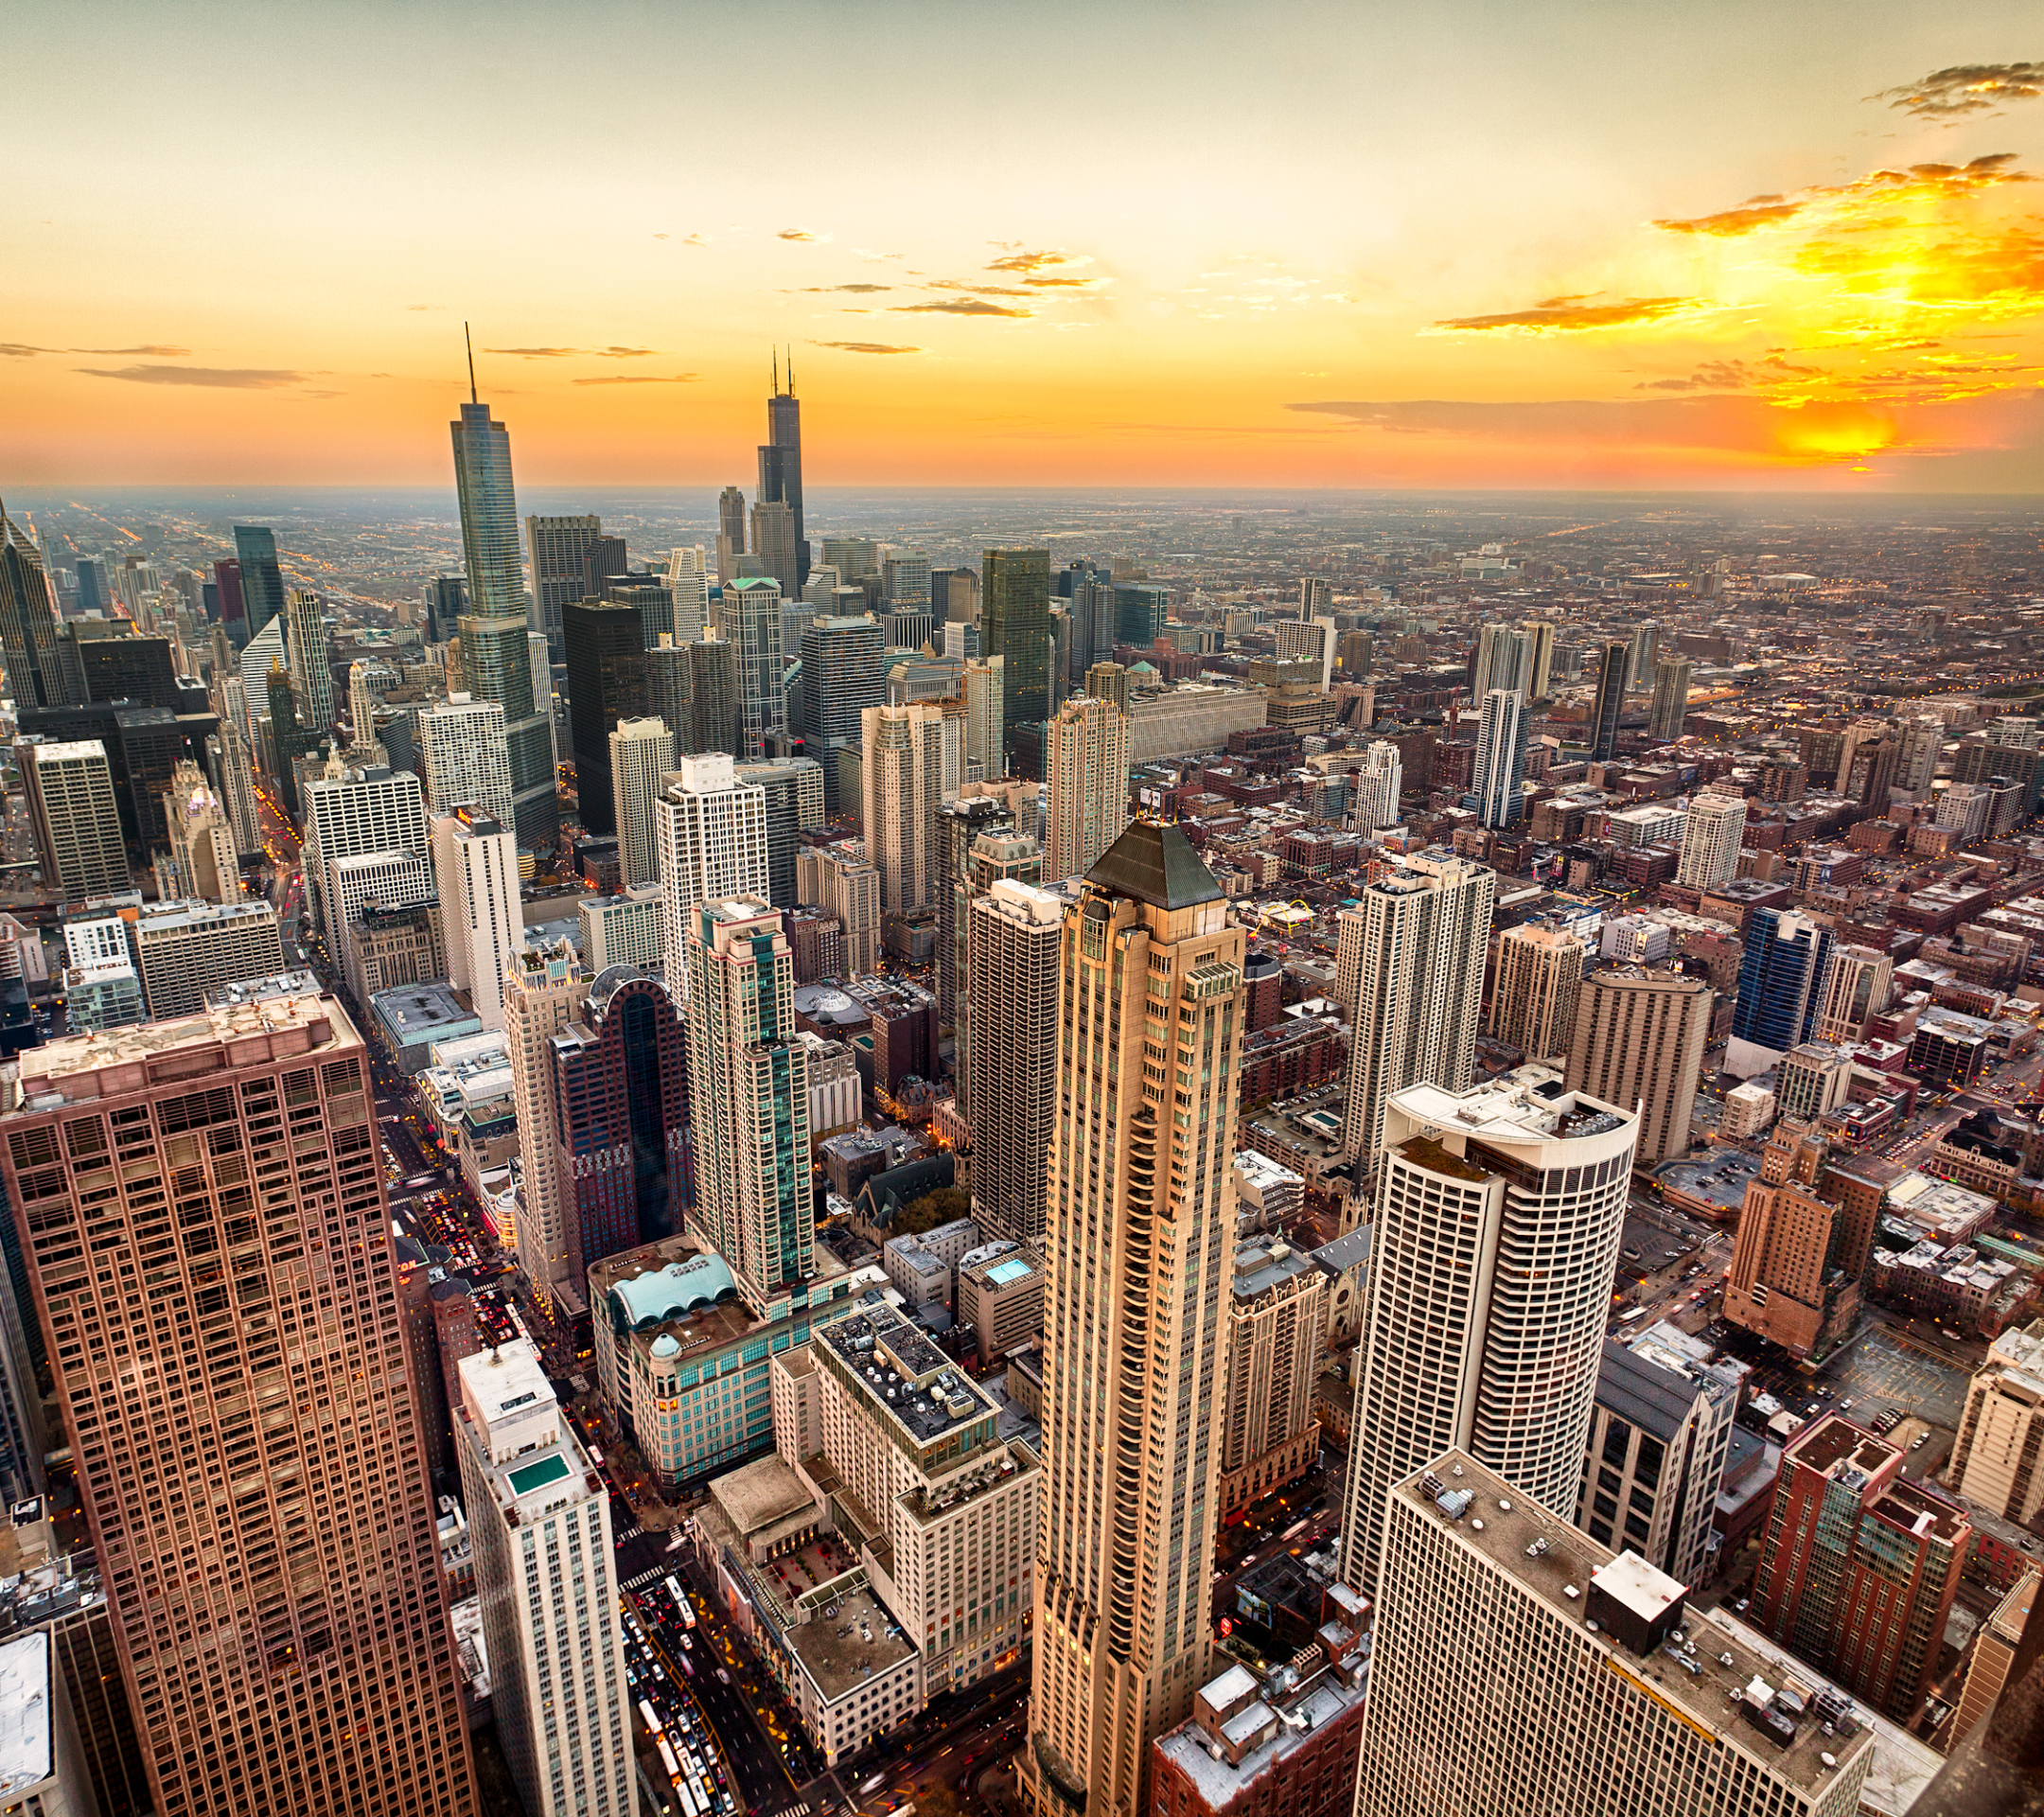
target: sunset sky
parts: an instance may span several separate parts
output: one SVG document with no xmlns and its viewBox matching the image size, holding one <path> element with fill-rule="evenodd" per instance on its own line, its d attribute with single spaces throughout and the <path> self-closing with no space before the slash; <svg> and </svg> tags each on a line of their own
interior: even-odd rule
<svg viewBox="0 0 2044 1817">
<path fill-rule="evenodd" d="M 793 346 L 810 483 L 2044 490 L 2044 13 L 2024 4 L 1349 4 L 1107 0 L 581 5 L 72 0 L 11 9 L 0 166 L 0 486 L 58 483 L 445 483 L 467 317 L 484 394 L 510 426 L 521 483 L 746 484 L 763 428 L 769 346 Z"/>
</svg>

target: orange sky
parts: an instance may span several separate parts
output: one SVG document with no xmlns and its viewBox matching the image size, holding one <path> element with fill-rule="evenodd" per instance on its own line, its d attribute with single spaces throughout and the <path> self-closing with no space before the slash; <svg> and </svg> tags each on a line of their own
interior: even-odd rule
<svg viewBox="0 0 2044 1817">
<path fill-rule="evenodd" d="M 587 7 L 193 4 L 77 0 L 15 26 L 0 204 L 0 482 L 446 482 L 465 315 L 525 484 L 747 482 L 772 343 L 794 347 L 813 482 L 2043 489 L 2044 79 L 2034 7 L 1968 7 L 1964 26 L 1894 5 L 1705 8 L 1277 6 L 783 4 L 715 13 L 604 0 Z"/>
</svg>

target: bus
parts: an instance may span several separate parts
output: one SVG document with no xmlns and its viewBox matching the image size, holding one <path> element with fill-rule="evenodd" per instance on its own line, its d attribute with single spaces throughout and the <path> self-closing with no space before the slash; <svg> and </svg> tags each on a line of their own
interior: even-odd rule
<svg viewBox="0 0 2044 1817">
<path fill-rule="evenodd" d="M 658 1738 L 657 1744 L 663 1767 L 668 1773 L 671 1783 L 678 1783 L 680 1771 L 678 1762 L 671 1746 L 664 1736 Z"/>
<path fill-rule="evenodd" d="M 686 1651 L 676 1655 L 676 1660 L 687 1677 L 693 1679 L 694 1673 L 693 1665 Z"/>
<path fill-rule="evenodd" d="M 663 1736 L 663 1726 L 658 1714 L 648 1700 L 643 1698 L 639 1701 L 639 1708 L 644 1727 L 649 1735 L 657 1739 Z"/>
<path fill-rule="evenodd" d="M 684 1817 L 705 1817 L 689 1777 L 685 1775 L 677 1775 L 672 1782 L 679 1799 Z"/>
<path fill-rule="evenodd" d="M 405 1190 L 415 1192 L 430 1187 L 435 1184 L 435 1176 L 430 1173 L 406 1179 L 403 1183 Z"/>
<path fill-rule="evenodd" d="M 693 1631 L 696 1626 L 696 1617 L 691 1602 L 672 1573 L 665 1577 L 664 1585 L 674 1602 L 684 1628 Z"/>
<path fill-rule="evenodd" d="M 1637 1307 L 1621 1314 L 1619 1321 L 1620 1325 L 1629 1325 L 1645 1316 L 1650 1309 L 1647 1307 Z"/>
</svg>

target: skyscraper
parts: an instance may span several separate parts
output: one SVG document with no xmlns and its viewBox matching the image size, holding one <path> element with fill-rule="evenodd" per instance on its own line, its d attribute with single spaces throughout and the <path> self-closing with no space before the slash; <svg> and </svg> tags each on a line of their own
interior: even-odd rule
<svg viewBox="0 0 2044 1817">
<path fill-rule="evenodd" d="M 234 533 L 238 569 L 238 586 L 250 640 L 283 614 L 287 595 L 273 530 L 263 526 L 235 525 Z"/>
<path fill-rule="evenodd" d="M 1577 1016 L 1584 957 L 1581 936 L 1568 926 L 1530 923 L 1506 930 L 1498 939 L 1496 976 L 1492 996 L 1490 1034 L 1533 1059 L 1558 1059 L 1568 1051 Z"/>
<path fill-rule="evenodd" d="M 4 666 L 7 687 L 17 707 L 45 707 L 74 704 L 83 696 L 64 677 L 58 651 L 56 602 L 36 544 L 13 523 L 0 504 L 0 666 Z"/>
<path fill-rule="evenodd" d="M 292 589 L 286 597 L 287 644 L 293 696 L 299 727 L 306 732 L 326 732 L 335 724 L 331 668 L 328 656 L 324 600 L 310 590 Z"/>
<path fill-rule="evenodd" d="M 105 745 L 98 739 L 58 743 L 24 738 L 16 741 L 15 751 L 44 887 L 64 902 L 126 891 L 130 877 Z"/>
<path fill-rule="evenodd" d="M 561 1408 L 531 1342 L 521 1338 L 460 1360 L 454 1427 L 491 1677 L 492 1723 L 528 1817 L 635 1817 L 639 1808 L 631 1734 L 631 1702 L 616 1588 L 608 1493 Z"/>
<path fill-rule="evenodd" d="M 400 1325 L 366 1049 L 337 1006 L 303 976 L 235 993 L 225 1004 L 180 1021 L 60 1040 L 23 1053 L 0 1101 L 0 1167 L 28 1247 L 37 1306 L 113 1621 L 154 1808 L 191 1817 L 361 1809 L 467 1817 L 477 1808 L 409 1354 Z M 150 1381 L 144 1397 L 110 1364 L 116 1355 Z M 79 1254 L 88 1219 L 97 1246 L 88 1264 Z"/>
<path fill-rule="evenodd" d="M 1692 798 L 1684 823 L 1678 875 L 1680 884 L 1704 891 L 1712 891 L 1735 876 L 1748 811 L 1742 795 L 1703 792 Z"/>
<path fill-rule="evenodd" d="M 1653 696 L 1648 726 L 1649 736 L 1672 743 L 1682 738 L 1693 666 L 1685 658 L 1663 656 L 1654 664 Z"/>
<path fill-rule="evenodd" d="M 1394 1484 L 1455 1445 L 1546 1506 L 1575 1507 L 1638 1133 L 1636 1114 L 1566 1089 L 1553 1072 L 1527 1067 L 1492 1083 L 1459 1090 L 1422 1083 L 1393 1093 L 1386 1109 L 1369 1275 L 1356 1362 L 1356 1407 L 1342 1538 L 1342 1578 L 1367 1591 L 1378 1575 L 1386 1506 Z"/>
<path fill-rule="evenodd" d="M 458 692 L 446 701 L 417 710 L 411 720 L 429 807 L 441 816 L 467 804 L 507 827 L 513 823 L 513 792 L 503 709 L 498 702 L 475 700 Z"/>
<path fill-rule="evenodd" d="M 758 1314 L 812 1273 L 814 1239 L 808 1116 L 809 1050 L 794 1028 L 792 958 L 780 912 L 756 896 L 700 901 L 691 911 L 686 941 L 678 950 L 689 978 L 689 1061 L 697 1176 L 696 1225 L 737 1279 L 741 1294 Z"/>
<path fill-rule="evenodd" d="M 784 502 L 764 500 L 754 504 L 751 514 L 751 537 L 753 553 L 762 573 L 775 582 L 784 600 L 798 600 L 801 596 L 801 564 L 794 514 Z"/>
<path fill-rule="evenodd" d="M 628 887 L 658 881 L 660 868 L 656 804 L 660 796 L 661 777 L 676 768 L 675 736 L 657 716 L 619 719 L 608 739 L 614 828 L 619 843 L 624 883 Z"/>
<path fill-rule="evenodd" d="M 1003 737 L 1005 681 L 1005 659 L 996 657 L 966 662 L 960 679 L 960 690 L 965 708 L 964 750 L 967 781 L 986 780 L 1004 774 Z"/>
<path fill-rule="evenodd" d="M 2028 1526 L 2044 1510 L 2044 1473 L 2037 1464 L 2044 1452 L 2044 1320 L 2033 1320 L 2026 1328 L 2005 1330 L 1995 1340 L 1969 1385 L 1946 1479 L 1968 1501 L 1977 1504 L 2000 1520 Z"/>
<path fill-rule="evenodd" d="M 768 868 L 767 898 L 774 908 L 788 908 L 798 906 L 796 855 L 802 833 L 825 825 L 824 770 L 813 758 L 749 761 L 733 766 L 735 779 L 742 785 L 758 786 L 764 790 Z"/>
<path fill-rule="evenodd" d="M 1349 829 L 1366 835 L 1399 824 L 1401 784 L 1401 760 L 1399 747 L 1382 739 L 1370 743 L 1362 753 L 1364 767 L 1352 776 L 1354 795 L 1348 817 Z"/>
<path fill-rule="evenodd" d="M 1793 1048 L 1812 1038 L 1833 943 L 1831 929 L 1797 912 L 1771 908 L 1753 909 L 1746 929 L 1731 1036 L 1725 1057 L 1726 1068 L 1743 1079 L 1763 1071 Z"/>
<path fill-rule="evenodd" d="M 516 1246 L 520 1261 L 541 1297 L 550 1300 L 555 1282 L 569 1281 L 578 1295 L 586 1289 L 573 1268 L 563 1204 L 559 1108 L 552 1060 L 552 1042 L 576 1015 L 590 979 L 572 942 L 564 938 L 555 947 L 519 952 L 505 983 L 503 1025 L 513 1077 L 513 1100 L 517 1116 L 520 1168 L 513 1212 Z"/>
<path fill-rule="evenodd" d="M 531 627 L 546 635 L 554 661 L 567 661 L 567 644 L 562 615 L 565 607 L 594 591 L 585 584 L 585 556 L 602 533 L 601 517 L 592 514 L 553 517 L 531 516 L 525 519 L 526 539 L 532 566 L 534 620 Z"/>
<path fill-rule="evenodd" d="M 1516 826 L 1524 813 L 1523 785 L 1525 750 L 1524 696 L 1515 688 L 1493 688 L 1483 697 L 1473 775 L 1473 793 L 1479 824 L 1492 829 Z"/>
<path fill-rule="evenodd" d="M 207 783 L 197 763 L 180 761 L 163 803 L 170 856 L 178 873 L 180 889 L 189 897 L 215 903 L 235 903 L 243 899 L 238 858 L 238 841 L 226 806 Z"/>
<path fill-rule="evenodd" d="M 1049 556 L 1047 549 L 993 549 L 984 553 L 980 623 L 983 654 L 1005 659 L 1003 750 L 1013 750 L 1016 727 L 1041 724 L 1049 716 Z"/>
<path fill-rule="evenodd" d="M 719 638 L 731 645 L 737 668 L 740 755 L 750 758 L 782 755 L 786 731 L 781 629 L 782 589 L 772 578 L 750 576 L 726 581 L 715 609 Z"/>
<path fill-rule="evenodd" d="M 678 642 L 698 640 L 710 619 L 708 591 L 711 576 L 710 558 L 702 544 L 677 546 L 671 552 L 665 582 L 672 597 L 671 613 L 673 633 Z"/>
<path fill-rule="evenodd" d="M 959 1026 L 966 972 L 967 908 L 973 893 L 967 866 L 975 840 L 982 834 L 1013 830 L 1014 815 L 1005 803 L 995 797 L 969 793 L 940 805 L 936 825 L 937 916 L 939 931 L 935 983 L 942 1025 Z M 962 1053 L 964 1044 L 960 1039 L 954 1050 Z"/>
<path fill-rule="evenodd" d="M 880 664 L 885 634 L 871 613 L 855 616 L 818 616 L 803 627 L 801 651 L 805 708 L 803 725 L 797 729 L 805 736 L 808 754 L 822 763 L 828 801 L 834 812 L 847 804 L 839 803 L 837 752 L 845 749 L 863 749 L 863 711 L 882 704 L 886 696 Z"/>
<path fill-rule="evenodd" d="M 462 689 L 474 700 L 493 702 L 502 708 L 511 777 L 515 831 L 520 848 L 551 855 L 558 841 L 559 825 L 550 698 L 536 695 L 528 627 L 522 609 L 515 616 L 466 614 L 459 621 Z"/>
<path fill-rule="evenodd" d="M 1853 1043 L 1861 1038 L 1868 1018 L 1886 1008 L 1892 986 L 1894 962 L 1890 955 L 1860 946 L 1843 945 L 1834 947 L 1824 975 L 1818 1005 L 1812 1027 L 1812 1038 L 1823 1043 Z"/>
<path fill-rule="evenodd" d="M 434 820 L 432 833 L 433 866 L 442 908 L 445 946 L 450 983 L 467 993 L 485 1031 L 502 1029 L 505 982 L 523 945 L 517 855 L 512 833 L 479 808 L 464 806 Z"/>
<path fill-rule="evenodd" d="M 338 867 L 343 860 L 372 854 L 402 852 L 426 859 L 430 849 L 430 829 L 420 780 L 411 772 L 379 767 L 353 768 L 335 761 L 305 788 L 303 858 L 308 906 L 315 929 L 338 944 L 353 912 L 341 889 Z"/>
<path fill-rule="evenodd" d="M 1762 1154 L 1760 1177 L 1746 1186 L 1722 1300 L 1722 1319 L 1765 1338 L 1801 1360 L 1824 1355 L 1850 1334 L 1860 1304 L 1860 1282 L 1868 1261 L 1875 1223 L 1872 1207 L 1857 1203 L 1826 1166 L 1826 1143 L 1801 1121 L 1777 1123 Z"/>
<path fill-rule="evenodd" d="M 1630 646 L 1625 641 L 1612 640 L 1601 644 L 1598 679 L 1589 732 L 1591 761 L 1607 763 L 1614 756 L 1625 697 L 1627 668 L 1630 659 Z"/>
<path fill-rule="evenodd" d="M 207 739 L 208 751 L 236 838 L 238 855 L 254 856 L 262 850 L 261 832 L 248 749 L 239 722 L 241 714 L 221 713 L 220 732 Z M 229 686 L 238 691 L 238 681 L 230 680 Z"/>
<path fill-rule="evenodd" d="M 139 969 L 150 1017 L 158 1020 L 197 1014 L 220 989 L 246 980 L 274 978 L 284 970 L 277 911 L 268 901 L 259 899 L 231 902 L 173 901 L 144 905 L 132 932 Z"/>
<path fill-rule="evenodd" d="M 474 400 L 471 370 L 472 402 L 459 406 L 459 417 L 450 427 L 467 590 L 468 614 L 476 619 L 528 618 L 529 603 L 524 585 L 507 426 L 492 420 L 489 408 Z"/>
<path fill-rule="evenodd" d="M 736 560 L 747 551 L 745 497 L 741 489 L 734 485 L 725 487 L 718 500 L 719 528 L 716 549 L 716 578 L 721 583 L 727 583 L 737 577 Z"/>
<path fill-rule="evenodd" d="M 1636 690 L 1648 686 L 1654 680 L 1659 649 L 1659 626 L 1657 621 L 1648 618 L 1635 626 L 1630 643 L 1629 657 L 1628 688 Z"/>
<path fill-rule="evenodd" d="M 467 583 L 465 575 L 438 575 L 425 581 L 421 588 L 422 635 L 428 644 L 443 644 L 454 635 L 458 618 L 467 611 Z"/>
<path fill-rule="evenodd" d="M 615 833 L 609 739 L 621 719 L 641 717 L 646 710 L 645 662 L 639 610 L 633 604 L 584 598 L 565 605 L 562 616 L 566 643 L 571 734 L 582 824 L 592 835 Z"/>
<path fill-rule="evenodd" d="M 973 1208 L 984 1233 L 1040 1245 L 1045 1236 L 1047 1171 L 1057 1109 L 1060 954 L 1065 904 L 1062 896 L 1028 883 L 1002 879 L 970 902 L 966 914 L 966 986 L 969 1003 L 965 1026 L 972 1051 L 965 1069 L 972 1082 Z"/>
<path fill-rule="evenodd" d="M 868 856 L 881 873 L 883 913 L 910 913 L 934 905 L 938 856 L 936 818 L 943 797 L 943 712 L 934 703 L 918 701 L 904 705 L 870 707 L 863 712 L 862 827 Z"/>
<path fill-rule="evenodd" d="M 1089 696 L 1068 699 L 1047 728 L 1048 782 L 1044 879 L 1048 884 L 1086 873 L 1129 824 L 1129 776 L 1128 718 L 1110 702 Z"/>
<path fill-rule="evenodd" d="M 804 526 L 800 408 L 794 390 L 791 351 L 784 392 L 776 363 L 768 409 L 768 442 L 758 449 L 758 503 L 777 503 L 787 506 L 789 537 L 797 558 L 792 584 L 783 583 L 786 597 L 797 597 L 809 577 L 810 562 Z M 755 541 L 755 553 L 765 554 Z"/>
<path fill-rule="evenodd" d="M 662 949 L 670 983 L 678 985 L 685 975 L 687 942 L 696 905 L 710 899 L 736 895 L 766 897 L 770 870 L 764 788 L 738 781 L 732 760 L 722 751 L 679 756 L 676 772 L 664 778 L 655 809 L 660 847 L 659 872 L 663 900 Z"/>
<path fill-rule="evenodd" d="M 1715 994 L 1703 977 L 1635 966 L 1606 966 L 1582 980 L 1568 1051 L 1566 1085 L 1607 1103 L 1640 1106 L 1639 1160 L 1656 1164 L 1682 1156 L 1689 1148 L 1695 1101 L 1708 1043 Z"/>
<path fill-rule="evenodd" d="M 1408 857 L 1402 869 L 1363 889 L 1359 908 L 1341 911 L 1343 972 L 1357 978 L 1344 1135 L 1346 1151 L 1362 1159 L 1383 1147 L 1385 1108 L 1391 1093 L 1422 1081 L 1457 1091 L 1470 1083 L 1481 1006 L 1484 965 L 1496 893 L 1496 873 L 1436 850 Z"/>
</svg>

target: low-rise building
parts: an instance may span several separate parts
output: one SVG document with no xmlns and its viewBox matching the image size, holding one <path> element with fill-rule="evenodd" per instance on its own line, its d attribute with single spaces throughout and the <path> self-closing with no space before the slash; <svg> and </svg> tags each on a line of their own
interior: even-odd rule
<svg viewBox="0 0 2044 1817">
<path fill-rule="evenodd" d="M 1318 1633 L 1306 1667 L 1288 1666 L 1261 1681 L 1237 1661 L 1195 1693 L 1192 1716 L 1153 1743 L 1151 1817 L 1347 1817 L 1352 1808 L 1367 1674 L 1367 1640 L 1346 1623 L 1330 1617 Z"/>
<path fill-rule="evenodd" d="M 614 966 L 657 967 L 662 961 L 662 910 L 661 887 L 656 883 L 635 887 L 621 894 L 581 899 L 576 906 L 579 932 L 578 944 L 590 972 L 598 974 Z"/>
<path fill-rule="evenodd" d="M 958 1264 L 955 1317 L 959 1327 L 972 1329 L 981 1366 L 1006 1356 L 1016 1347 L 1040 1334 L 1043 1327 L 1046 1280 L 1042 1256 L 1031 1246 L 1001 1239 L 969 1251 Z"/>
<path fill-rule="evenodd" d="M 1304 1209 L 1305 1181 L 1301 1174 L 1257 1151 L 1245 1149 L 1235 1154 L 1233 1172 L 1237 1204 L 1236 1236 L 1241 1237 L 1282 1229 Z"/>
<path fill-rule="evenodd" d="M 1220 1436 L 1219 1507 L 1225 1515 L 1306 1473 L 1317 1456 L 1320 1431 L 1313 1416 L 1313 1388 L 1319 1370 L 1330 1279 L 1309 1254 L 1281 1240 L 1259 1239 L 1237 1246 L 1226 1332 L 1226 1368 Z"/>
</svg>

